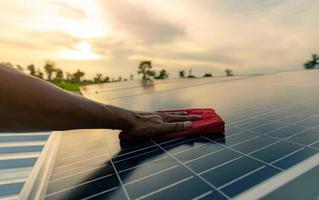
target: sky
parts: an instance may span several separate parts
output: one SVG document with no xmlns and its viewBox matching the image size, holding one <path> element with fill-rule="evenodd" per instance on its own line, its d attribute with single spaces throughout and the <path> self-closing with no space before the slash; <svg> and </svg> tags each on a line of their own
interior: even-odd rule
<svg viewBox="0 0 319 200">
<path fill-rule="evenodd" d="M 271 72 L 302 69 L 303 63 L 310 58 L 311 54 L 319 52 L 319 0 L 184 0 L 40 0 L 0 0 L 0 62 L 8 62 L 25 66 L 32 63 L 38 66 L 43 66 L 44 60 L 49 59 L 56 61 L 57 65 L 66 71 L 72 72 L 78 69 L 85 71 L 88 78 L 93 77 L 97 72 L 113 77 L 127 77 L 131 74 L 136 76 L 137 66 L 141 60 L 151 60 L 155 70 L 165 69 L 169 72 L 171 77 L 178 77 L 178 71 L 192 69 L 193 74 L 199 76 L 208 73 L 221 76 L 226 68 L 232 69 L 235 74 L 272 73 Z"/>
</svg>

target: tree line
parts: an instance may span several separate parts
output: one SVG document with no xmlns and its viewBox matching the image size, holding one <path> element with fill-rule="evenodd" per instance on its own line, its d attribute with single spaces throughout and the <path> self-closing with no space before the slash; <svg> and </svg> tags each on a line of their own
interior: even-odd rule
<svg viewBox="0 0 319 200">
<path fill-rule="evenodd" d="M 162 79 L 166 79 L 169 78 L 169 75 L 165 69 L 162 69 L 158 72 L 154 71 L 152 66 L 152 62 L 150 61 L 141 61 L 138 67 L 138 74 L 141 74 L 142 76 L 142 80 Z M 186 75 L 185 70 L 180 70 L 179 73 L 179 77 L 182 78 L 196 78 L 196 76 L 192 74 L 192 69 L 189 69 L 188 74 L 189 75 Z M 225 75 L 228 76 L 232 76 L 234 75 L 232 70 L 230 69 L 225 69 Z M 201 77 L 213 77 L 211 73 L 206 73 Z"/>
<path fill-rule="evenodd" d="M 37 67 L 33 64 L 28 65 L 24 67 L 20 65 L 14 65 L 8 62 L 4 62 L 0 63 L 19 70 L 23 72 L 27 73 L 33 76 L 55 83 L 64 82 L 82 84 L 106 83 L 111 82 L 125 81 L 130 80 L 134 80 L 134 75 L 132 74 L 127 78 L 122 78 L 120 75 L 117 79 L 115 78 L 111 78 L 102 74 L 103 73 L 97 73 L 93 79 L 85 79 L 85 72 L 78 69 L 78 70 L 72 73 L 64 71 L 59 67 L 57 65 L 54 61 L 47 59 L 42 67 Z M 169 79 L 169 73 L 164 69 L 157 71 L 153 70 L 152 61 L 143 61 L 139 63 L 138 68 L 137 74 L 140 75 L 142 80 L 165 79 Z M 196 76 L 192 74 L 192 69 L 189 69 L 187 76 L 184 70 L 179 71 L 179 78 L 196 78 Z M 233 76 L 233 71 L 230 69 L 226 69 L 225 72 L 226 76 Z M 206 73 L 201 77 L 212 77 L 212 73 Z"/>
<path fill-rule="evenodd" d="M 64 71 L 59 67 L 57 65 L 54 61 L 50 60 L 45 60 L 45 64 L 41 67 L 37 67 L 33 64 L 28 65 L 24 67 L 20 65 L 12 65 L 14 64 L 8 62 L 4 62 L 0 63 L 1 64 L 14 68 L 15 68 L 21 71 L 29 74 L 38 78 L 46 80 L 52 82 L 56 82 L 63 81 L 73 83 L 88 83 L 86 84 L 98 83 L 113 82 L 122 80 L 122 76 L 117 79 L 108 77 L 109 76 L 104 76 L 100 73 L 97 73 L 93 79 L 85 79 L 85 72 L 80 70 L 79 69 L 72 73 Z M 131 77 L 132 79 L 132 74 Z"/>
<path fill-rule="evenodd" d="M 310 60 L 305 63 L 304 64 L 304 68 L 307 69 L 319 69 L 319 56 L 317 54 L 313 54 L 311 60 Z"/>
</svg>

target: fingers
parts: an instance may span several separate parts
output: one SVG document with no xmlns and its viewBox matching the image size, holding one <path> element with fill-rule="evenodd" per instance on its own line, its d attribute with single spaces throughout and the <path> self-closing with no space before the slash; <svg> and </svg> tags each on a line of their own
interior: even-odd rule
<svg viewBox="0 0 319 200">
<path fill-rule="evenodd" d="M 163 128 L 163 132 L 167 133 L 170 132 L 175 132 L 184 130 L 188 129 L 192 127 L 192 122 L 190 121 L 184 121 L 186 122 L 181 122 L 165 123 L 165 124 Z"/>
<path fill-rule="evenodd" d="M 167 115 L 163 117 L 163 120 L 166 122 L 176 122 L 191 121 L 197 120 L 201 119 L 201 116 L 199 115 Z"/>
<path fill-rule="evenodd" d="M 175 115 L 188 115 L 188 113 L 184 111 L 180 111 L 176 112 L 168 112 L 162 114 Z"/>
</svg>

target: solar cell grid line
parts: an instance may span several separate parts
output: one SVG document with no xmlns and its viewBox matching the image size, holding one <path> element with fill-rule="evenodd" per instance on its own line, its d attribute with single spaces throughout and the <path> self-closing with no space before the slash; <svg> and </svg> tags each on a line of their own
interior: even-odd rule
<svg viewBox="0 0 319 200">
<path fill-rule="evenodd" d="M 112 160 L 112 157 L 109 155 L 110 162 L 118 180 L 125 195 L 127 199 L 127 200 L 131 200 L 131 199 L 122 181 L 121 177 L 120 177 L 118 172 Z M 106 151 L 107 152 L 109 151 L 106 149 L 108 149 L 103 140 L 101 140 L 103 146 L 105 147 Z"/>
<path fill-rule="evenodd" d="M 223 166 L 227 164 L 237 160 L 241 158 L 243 158 L 243 156 L 238 156 L 240 157 L 237 157 L 222 163 L 218 165 L 203 171 L 202 171 L 197 174 L 201 175 L 208 172 Z"/>
<path fill-rule="evenodd" d="M 87 200 L 91 199 L 95 197 L 98 197 L 99 196 L 115 190 L 119 188 L 118 187 L 114 187 L 109 189 L 95 194 L 81 199 L 79 200 Z"/>
<path fill-rule="evenodd" d="M 312 127 L 305 128 L 305 129 L 292 135 L 287 137 L 286 139 L 293 137 L 299 134 L 303 134 L 302 133 L 307 131 L 308 130 L 314 129 L 318 127 L 319 125 L 319 121 L 318 124 L 316 126 Z M 294 121 L 296 122 L 291 123 L 286 126 L 284 127 L 286 127 L 297 124 L 299 121 Z M 242 129 L 244 129 L 238 126 L 234 125 L 236 128 Z M 249 129 L 249 131 L 256 132 L 252 129 Z M 274 131 L 278 130 L 276 129 L 274 130 L 272 131 Z M 267 133 L 269 134 L 272 132 Z M 280 129 L 279 127 L 278 129 Z M 265 135 L 267 135 L 266 133 Z"/>
<path fill-rule="evenodd" d="M 152 195 L 167 189 L 167 188 L 172 187 L 181 183 L 189 180 L 193 178 L 195 176 L 190 176 L 186 178 L 178 181 L 174 183 L 161 188 L 157 190 L 147 194 L 139 197 L 135 199 L 137 200 L 141 200 L 146 198 Z"/>
<path fill-rule="evenodd" d="M 302 146 L 306 146 L 306 147 L 309 145 L 305 145 L 297 142 L 287 140 L 286 138 L 281 138 L 269 135 L 264 135 L 271 138 L 279 139 L 278 140 L 284 141 L 295 144 Z M 314 149 L 315 149 L 319 150 L 318 148 L 312 146 L 308 146 L 310 147 Z"/>
<path fill-rule="evenodd" d="M 175 168 L 179 166 L 177 163 L 176 165 L 175 165 L 171 167 L 166 168 L 162 170 L 156 172 L 146 176 L 144 176 L 140 178 L 127 182 L 123 185 L 126 185 L 132 184 L 134 183 L 150 177 L 153 176 L 160 174 L 167 171 Z M 120 171 L 119 173 L 121 173 Z"/>
<path fill-rule="evenodd" d="M 110 91 L 115 91 L 123 89 L 128 89 L 141 87 L 141 83 L 139 82 L 137 82 L 138 84 L 132 86 L 131 84 L 131 86 L 119 87 L 107 88 L 98 90 L 99 92 Z M 168 84 L 174 82 L 179 82 L 184 81 L 182 80 L 166 80 L 166 81 L 159 83 L 152 83 L 155 85 Z M 91 93 L 95 94 L 96 90 L 93 89 L 93 91 L 88 90 L 82 91 L 86 94 L 90 94 Z M 187 80 L 183 80 L 185 81 L 187 81 Z M 148 84 L 151 85 L 153 84 Z"/>
<path fill-rule="evenodd" d="M 245 154 L 231 147 L 226 146 L 221 144 L 218 144 L 225 147 L 226 148 L 236 152 L 244 156 L 248 157 L 252 159 L 260 162 L 266 164 L 264 165 L 268 165 L 281 171 L 283 170 L 278 167 L 263 161 L 259 159 L 249 155 L 250 154 Z M 205 136 L 201 136 L 199 137 L 203 137 L 207 139 L 210 139 L 205 137 Z M 214 142 L 213 140 L 212 142 Z"/>
<path fill-rule="evenodd" d="M 93 93 L 94 96 L 101 96 L 101 94 L 104 94 L 108 92 L 117 92 L 122 90 L 126 90 L 139 89 L 143 87 L 144 86 L 154 86 L 154 87 L 158 86 L 169 85 L 168 88 L 176 88 L 176 85 L 182 85 L 191 86 L 201 84 L 211 84 L 225 82 L 230 82 L 244 79 L 249 78 L 251 77 L 235 77 L 237 78 L 227 79 L 197 79 L 191 80 L 173 81 L 169 82 L 169 84 L 165 83 L 161 83 L 161 84 L 155 82 L 155 83 L 145 85 L 141 85 L 141 84 L 137 87 L 128 87 L 118 88 L 110 90 L 106 90 L 100 89 L 98 93 Z"/>
<path fill-rule="evenodd" d="M 211 194 L 212 193 L 214 193 L 212 191 L 208 191 L 208 192 L 202 194 L 192 199 L 193 200 L 199 200 Z"/>
<path fill-rule="evenodd" d="M 83 182 L 79 184 L 75 185 L 65 188 L 64 188 L 61 190 L 56 191 L 51 193 L 49 193 L 45 195 L 44 196 L 42 199 L 46 199 L 50 198 L 50 197 L 63 192 L 67 191 L 71 189 L 77 188 L 77 187 L 91 183 L 97 181 L 101 179 L 103 179 L 112 175 L 105 175 L 107 176 L 102 176 L 96 179 L 89 181 Z"/>
<path fill-rule="evenodd" d="M 270 145 L 267 145 L 267 147 L 273 145 L 274 143 L 272 143 Z M 305 147 L 305 146 L 301 145 L 301 147 Z M 284 157 L 287 157 L 291 155 L 285 156 Z M 288 141 L 287 142 L 293 143 L 292 142 Z M 277 160 L 281 160 L 281 159 L 277 159 Z M 276 162 L 272 162 L 272 164 Z M 300 144 L 297 143 L 299 146 Z M 276 142 L 276 143 L 279 143 L 279 142 Z M 250 153 L 253 153 L 253 152 L 250 152 Z M 284 158 L 282 158 L 283 160 Z M 299 149 L 302 150 L 302 149 Z M 284 141 L 284 140 L 283 140 Z M 254 151 L 255 152 L 255 151 Z M 296 152 L 295 153 L 296 153 Z"/>
<path fill-rule="evenodd" d="M 223 81 L 208 83 L 201 83 L 190 85 L 167 89 L 155 91 L 145 92 L 135 93 L 137 94 L 126 95 L 115 97 L 108 98 L 106 97 L 95 97 L 94 99 L 98 101 L 100 100 L 107 99 L 109 101 L 111 101 L 117 99 L 129 98 L 132 97 L 144 95 L 155 93 L 162 93 L 164 92 L 177 90 L 185 88 L 198 87 L 204 85 L 215 83 L 227 82 L 227 80 Z M 237 79 L 237 80 L 241 80 L 242 79 Z M 243 79 L 245 78 L 241 78 Z"/>
<path fill-rule="evenodd" d="M 158 151 L 158 149 L 154 149 L 154 150 L 144 152 L 144 153 L 139 154 L 129 157 L 119 160 L 115 161 L 112 162 L 117 163 L 125 161 L 129 159 L 139 157 L 150 153 Z"/>
<path fill-rule="evenodd" d="M 273 164 L 290 156 L 306 148 L 304 147 L 300 147 L 300 148 L 290 153 L 285 155 L 285 156 L 279 158 L 271 162 L 271 164 Z"/>
<path fill-rule="evenodd" d="M 219 149 L 215 151 L 210 152 L 208 153 L 195 158 L 187 161 L 183 163 L 185 163 L 185 164 L 198 160 L 211 155 L 215 154 L 224 150 L 222 147 L 221 149 Z M 176 153 L 175 155 L 177 155 Z"/>
<path fill-rule="evenodd" d="M 152 163 L 157 162 L 166 158 L 168 158 L 168 156 L 162 156 L 164 157 L 159 157 L 161 158 L 157 159 L 151 161 L 145 162 L 142 164 L 137 165 L 133 167 L 127 168 L 122 170 L 118 170 L 119 173 L 123 173 L 123 172 L 131 170 L 142 166 L 147 165 Z"/>
<path fill-rule="evenodd" d="M 151 140 L 152 142 L 164 151 L 172 158 L 174 159 L 179 163 L 186 168 L 192 173 L 203 181 L 211 187 L 216 191 L 220 193 L 223 196 L 228 199 L 230 199 L 230 197 L 228 195 L 221 191 L 213 185 L 210 183 L 205 179 L 198 174 L 190 168 L 176 158 L 168 152 L 162 147 L 155 142 L 156 141 Z"/>
<path fill-rule="evenodd" d="M 101 86 L 106 86 L 105 89 L 105 90 L 109 90 L 109 89 L 113 90 L 114 89 L 125 88 L 129 88 L 133 86 L 137 86 L 139 87 L 142 85 L 140 81 L 136 80 L 134 81 L 126 82 L 126 84 L 114 83 L 101 84 L 103 85 Z M 182 79 L 169 79 L 167 80 L 161 80 L 163 81 L 157 80 L 153 80 L 153 82 L 148 83 L 149 84 L 155 84 L 157 85 L 170 83 L 177 82 L 184 82 L 188 80 Z M 86 88 L 84 92 L 92 90 L 93 90 L 93 92 L 97 90 L 94 88 L 97 88 L 101 90 L 100 87 L 93 87 L 98 85 L 89 85 L 84 87 Z M 131 83 L 128 87 L 127 83 Z M 146 84 L 147 85 L 147 82 Z"/>
<path fill-rule="evenodd" d="M 241 176 L 236 178 L 229 182 L 225 183 L 225 184 L 218 187 L 220 189 L 222 189 L 236 182 L 241 179 L 250 175 L 256 172 L 261 170 L 262 169 L 266 167 L 265 165 L 262 166 L 257 168 Z"/>
<path fill-rule="evenodd" d="M 309 145 L 305 145 L 294 141 L 290 141 L 289 138 L 291 138 L 297 135 L 299 135 L 309 130 L 315 129 L 315 128 L 319 127 L 319 122 L 318 125 L 314 127 L 308 128 L 305 129 L 292 135 L 285 138 L 280 138 L 270 135 L 266 135 L 266 136 L 275 138 L 279 140 L 280 141 L 286 141 L 290 143 L 294 143 L 302 146 L 307 146 Z M 315 140 L 317 141 L 313 141 L 315 142 L 319 141 L 319 140 Z M 249 130 L 252 131 L 253 133 L 253 130 Z M 240 128 L 239 126 L 238 128 Z"/>
<path fill-rule="evenodd" d="M 266 119 L 272 122 L 276 122 L 285 123 L 291 125 L 293 124 L 294 125 L 300 126 L 305 128 L 309 128 L 314 126 L 306 126 L 302 124 L 299 123 L 307 120 L 308 120 L 308 119 L 319 115 L 318 113 L 310 115 L 309 115 L 305 117 L 297 119 L 292 121 L 288 121 L 282 122 L 282 120 L 278 119 L 279 120 Z M 319 120 L 319 119 L 317 120 L 318 122 Z M 318 124 L 318 123 L 319 122 L 315 123 Z M 297 114 L 299 113 L 294 113 Z"/>
<path fill-rule="evenodd" d="M 76 172 L 77 173 L 70 174 L 57 178 L 49 180 L 48 184 L 49 182 L 49 184 L 57 182 L 62 180 L 65 179 L 76 176 L 77 175 L 78 175 L 89 172 L 93 171 L 97 169 L 105 167 L 107 165 L 103 165 L 99 166 L 93 167 L 92 168 Z"/>
<path fill-rule="evenodd" d="M 155 145 L 151 145 L 153 146 L 149 146 L 137 149 L 132 151 L 127 151 L 129 152 L 119 154 L 114 156 L 113 159 L 116 158 L 116 160 L 121 157 L 131 154 L 141 151 L 151 148 L 153 148 L 157 146 Z M 180 137 L 182 138 L 178 138 L 166 141 L 167 142 L 160 143 L 163 144 L 171 142 L 178 140 L 184 139 L 184 137 Z M 129 156 L 128 158 L 130 158 Z"/>
<path fill-rule="evenodd" d="M 205 145 L 209 145 L 209 143 L 205 143 L 207 144 L 202 144 L 195 147 L 194 147 L 187 149 L 179 151 L 175 153 L 172 154 L 175 155 L 187 152 L 201 147 Z"/>
<path fill-rule="evenodd" d="M 307 101 L 303 101 L 302 103 L 298 103 L 296 104 L 283 107 L 279 108 L 280 109 L 275 109 L 270 111 L 262 112 L 264 113 L 259 113 L 253 116 L 251 116 L 247 118 L 235 121 L 236 122 L 232 122 L 232 125 L 234 125 L 242 121 L 243 121 L 257 117 L 263 116 L 263 115 L 276 112 L 276 111 L 280 111 L 294 107 L 296 107 L 300 105 L 301 104 L 301 105 L 314 100 L 305 100 Z"/>
</svg>

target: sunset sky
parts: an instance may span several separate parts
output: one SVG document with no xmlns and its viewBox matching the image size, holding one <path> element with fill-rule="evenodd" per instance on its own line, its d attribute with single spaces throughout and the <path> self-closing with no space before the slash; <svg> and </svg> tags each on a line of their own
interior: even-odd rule
<svg viewBox="0 0 319 200">
<path fill-rule="evenodd" d="M 142 60 L 152 60 L 155 69 L 165 68 L 175 78 L 179 70 L 192 68 L 194 74 L 200 76 L 207 72 L 220 76 L 225 68 L 231 68 L 236 73 L 264 73 L 278 71 L 302 69 L 302 64 L 310 57 L 311 53 L 319 53 L 319 0 L 184 0 L 32 0 L 0 0 L 0 62 L 10 62 L 24 66 L 32 63 L 38 66 L 42 66 L 45 59 L 51 59 L 57 62 L 58 66 L 67 71 L 73 71 L 79 68 L 87 73 L 87 77 L 91 77 L 98 72 L 114 77 L 120 76 L 127 77 L 131 74 L 135 75 L 138 63 Z"/>
</svg>

